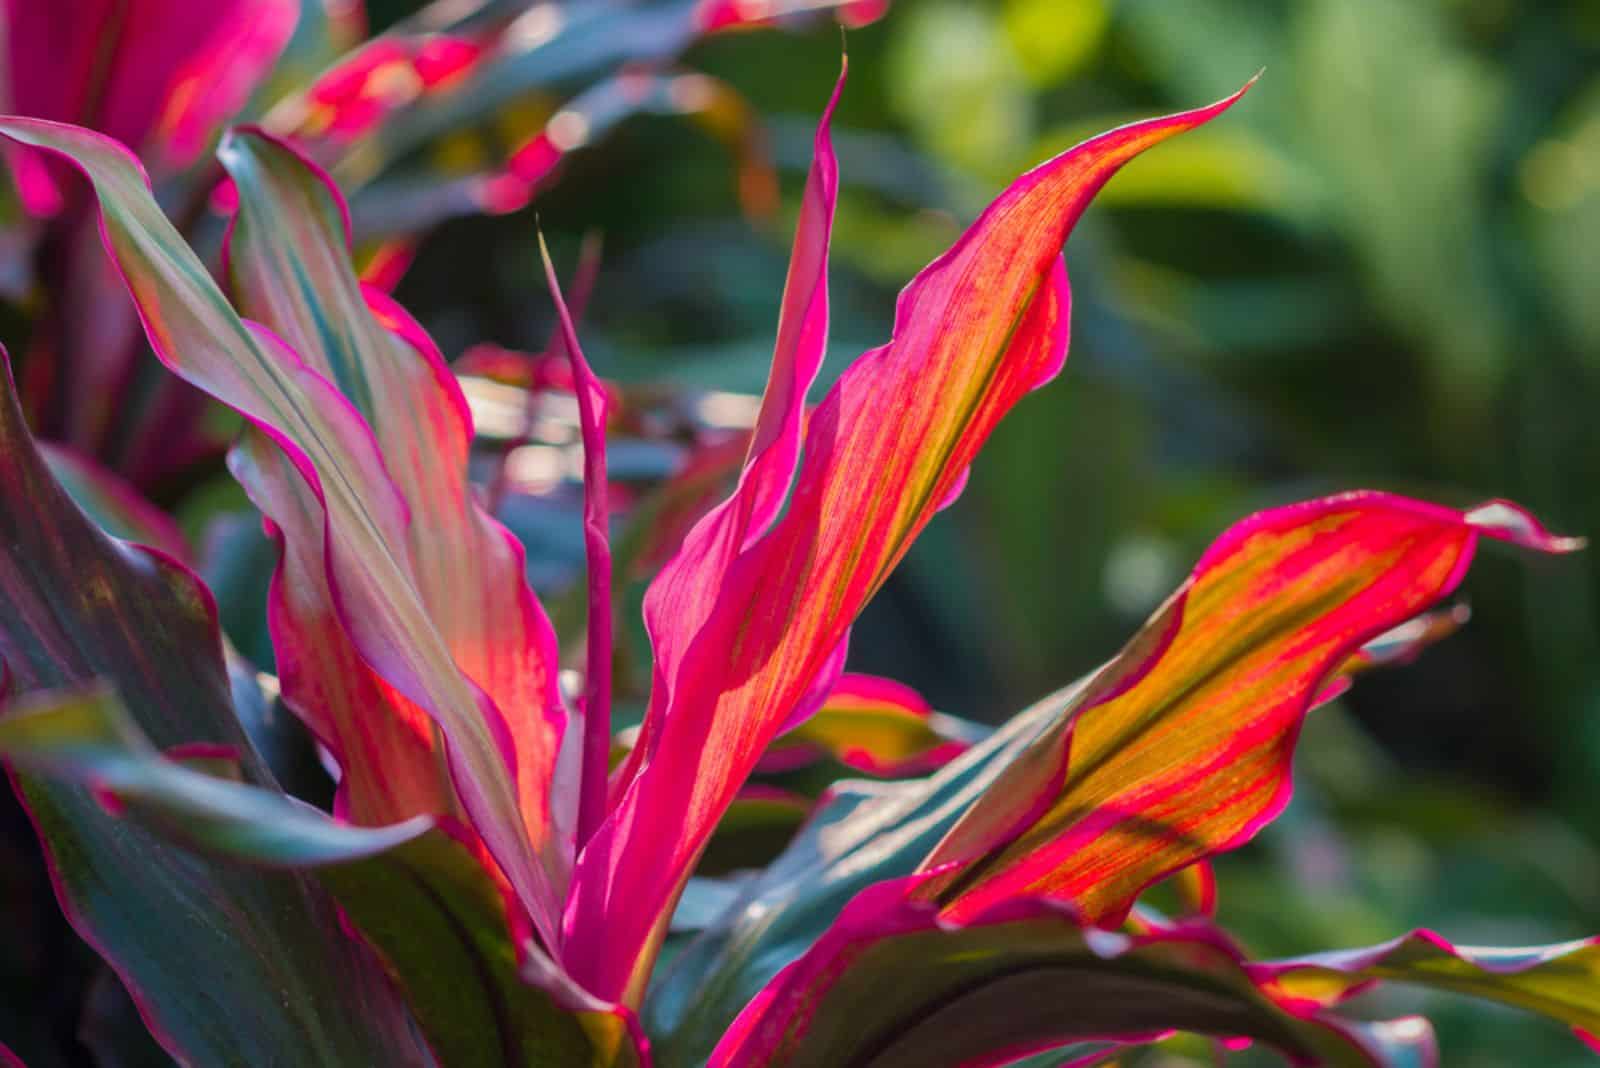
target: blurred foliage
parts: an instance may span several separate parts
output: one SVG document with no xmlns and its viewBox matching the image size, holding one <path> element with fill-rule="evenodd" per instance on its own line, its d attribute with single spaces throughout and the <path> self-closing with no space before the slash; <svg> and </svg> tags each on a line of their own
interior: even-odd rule
<svg viewBox="0 0 1600 1068">
<path fill-rule="evenodd" d="M 1228 520 L 1261 507 L 1357 485 L 1393 489 L 1459 504 L 1497 495 L 1517 498 L 1567 533 L 1600 534 L 1600 433 L 1600 8 L 1582 0 L 1529 5 L 1487 0 L 901 0 L 883 22 L 847 34 L 852 74 L 836 124 L 843 183 L 835 248 L 832 372 L 887 336 L 896 289 L 955 236 L 996 187 L 1019 171 L 1111 124 L 1220 97 L 1263 68 L 1263 80 L 1228 119 L 1143 157 L 1109 185 L 1067 249 L 1076 302 L 1073 353 L 1062 380 L 1025 402 L 988 445 L 963 499 L 934 525 L 855 631 L 851 667 L 904 678 L 948 711 L 994 721 L 1110 655 Z M 1600 661 L 1594 560 L 1582 556 L 1552 561 L 1487 560 L 1463 591 L 1473 622 L 1414 666 L 1365 678 L 1339 706 L 1313 715 L 1299 761 L 1303 785 L 1288 815 L 1255 846 L 1219 864 L 1223 917 L 1265 953 L 1382 939 L 1423 921 L 1464 942 L 1567 938 L 1600 926 L 1600 812 L 1589 802 L 1600 759 Z M 767 120 L 783 178 L 784 211 L 766 227 L 740 219 L 727 158 L 709 137 L 661 119 L 633 121 L 536 204 L 560 260 L 570 265 L 582 231 L 603 230 L 607 250 L 584 336 L 592 363 L 612 378 L 756 392 L 762 379 L 812 123 L 837 65 L 838 35 L 823 27 L 805 35 L 729 34 L 697 45 L 687 61 L 735 86 Z M 537 279 L 532 219 L 454 222 L 432 236 L 399 294 L 454 353 L 480 339 L 537 349 L 550 321 Z M 1575 1041 L 1555 1029 L 1432 1003 L 1451 1065 L 1584 1063 Z"/>
</svg>

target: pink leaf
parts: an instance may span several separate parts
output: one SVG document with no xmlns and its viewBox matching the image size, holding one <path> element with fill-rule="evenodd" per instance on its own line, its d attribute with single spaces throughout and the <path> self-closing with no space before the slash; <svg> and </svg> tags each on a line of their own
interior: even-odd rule
<svg viewBox="0 0 1600 1068">
<path fill-rule="evenodd" d="M 745 471 L 732 497 L 698 524 L 646 595 L 646 620 L 657 658 L 651 696 L 638 747 L 618 777 L 613 814 L 581 854 L 566 917 L 567 959 L 581 981 L 601 995 L 631 1003 L 638 997 L 674 900 L 718 819 L 772 739 L 815 685 L 858 612 L 889 575 L 1004 413 L 1062 362 L 1069 297 L 1059 249 L 1091 197 L 1119 167 L 1148 147 L 1225 111 L 1237 96 L 1210 107 L 1123 128 L 1081 145 L 1022 177 L 992 205 L 957 244 L 909 285 L 898 304 L 894 338 L 854 363 L 808 421 L 804 459 L 795 473 L 804 394 L 821 356 L 825 335 L 825 253 L 836 172 L 824 117 L 797 234 L 773 367 Z"/>
<path fill-rule="evenodd" d="M 578 405 L 584 457 L 584 539 L 587 562 L 588 607 L 583 749 L 577 839 L 580 848 L 604 818 L 611 737 L 610 717 L 613 631 L 608 489 L 605 442 L 607 406 L 607 392 L 585 359 L 549 253 L 541 234 L 540 247 L 547 282 L 556 305 L 565 352 L 571 365 Z"/>
<path fill-rule="evenodd" d="M 1452 591 L 1465 573 L 1481 534 L 1548 551 L 1575 549 L 1577 542 L 1551 536 L 1519 508 L 1496 502 L 1494 527 L 1481 521 L 1486 509 L 1463 513 L 1386 494 L 1358 492 L 1259 513 L 1228 530 L 1201 558 L 1190 578 L 1122 652 L 1093 678 L 1061 718 L 1021 755 L 923 863 L 923 870 L 939 872 L 919 889 L 951 918 L 970 916 L 1018 896 L 1048 896 L 1073 905 L 1089 922 L 1115 924 L 1145 886 L 1187 865 L 1246 842 L 1282 810 L 1290 794 L 1289 764 L 1303 716 L 1328 682 L 1365 643 L 1416 616 Z"/>
</svg>

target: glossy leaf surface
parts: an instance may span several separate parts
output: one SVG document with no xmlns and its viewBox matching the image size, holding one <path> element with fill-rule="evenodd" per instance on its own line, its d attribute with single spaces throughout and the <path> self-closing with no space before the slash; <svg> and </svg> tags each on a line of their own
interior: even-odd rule
<svg viewBox="0 0 1600 1068">
<path fill-rule="evenodd" d="M 555 635 L 524 578 L 522 549 L 477 505 L 465 476 L 472 425 L 460 388 L 423 332 L 388 300 L 361 288 L 351 263 L 342 200 L 322 173 L 278 141 L 242 130 L 226 141 L 220 155 L 241 196 L 227 248 L 230 272 L 241 312 L 269 327 L 348 399 L 371 430 L 385 476 L 400 498 L 405 523 L 386 533 L 389 544 L 406 552 L 417 597 L 460 671 L 491 700 L 509 735 L 524 826 L 541 852 L 552 883 L 558 885 L 569 862 L 549 807 L 552 777 L 565 718 L 555 688 Z M 426 712 L 361 659 L 326 575 L 323 509 L 264 436 L 256 434 L 241 447 L 233 468 L 283 534 L 287 554 L 270 608 L 285 690 L 349 769 L 347 804 L 361 822 L 387 823 L 423 812 L 448 813 L 455 807 Z"/>
<path fill-rule="evenodd" d="M 846 906 L 837 923 L 806 956 L 787 969 L 742 1012 L 709 1061 L 714 1066 L 838 1065 L 917 1066 L 997 1065 L 1034 1050 L 1094 1039 L 1140 1044 L 1178 1030 L 1265 1041 L 1296 1062 L 1362 1068 L 1373 1062 L 1333 1026 L 1294 1014 L 1265 995 L 1250 978 L 1238 950 L 1210 929 L 1172 928 L 1131 936 L 1082 929 L 1069 915 L 1038 902 L 1020 903 L 962 926 L 941 925 L 934 907 L 912 904 L 908 887 L 894 881 L 872 887 Z"/>
</svg>

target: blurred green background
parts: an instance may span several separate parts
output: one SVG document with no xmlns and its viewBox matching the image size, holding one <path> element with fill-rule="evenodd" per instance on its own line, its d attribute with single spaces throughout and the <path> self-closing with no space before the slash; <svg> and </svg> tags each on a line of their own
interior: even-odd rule
<svg viewBox="0 0 1600 1068">
<path fill-rule="evenodd" d="M 1264 67 L 1261 82 L 1226 118 L 1137 160 L 1100 195 L 1066 248 L 1075 299 L 1072 353 L 1062 378 L 1018 407 L 985 450 L 965 496 L 931 528 L 856 630 L 850 665 L 910 681 L 947 711 L 996 721 L 1114 652 L 1219 530 L 1254 509 L 1352 487 L 1391 489 L 1463 506 L 1495 495 L 1519 499 L 1564 533 L 1600 532 L 1600 4 L 1493 0 L 898 0 L 884 21 L 847 34 L 851 74 L 835 126 L 843 180 L 834 258 L 831 372 L 887 337 L 894 294 L 1017 172 L 1108 126 L 1217 99 Z M 1343 702 L 1313 714 L 1297 762 L 1299 792 L 1290 813 L 1252 848 L 1219 864 L 1223 918 L 1267 954 L 1358 944 L 1429 923 L 1460 942 L 1551 941 L 1600 929 L 1600 805 L 1600 666 L 1593 557 L 1538 559 L 1489 545 L 1462 592 L 1473 622 L 1411 667 L 1366 677 Z M 572 166 L 535 210 L 567 265 L 584 230 L 603 230 L 606 255 L 584 333 L 589 358 L 605 376 L 757 392 L 765 373 L 794 211 L 816 117 L 838 68 L 839 30 L 824 23 L 805 33 L 725 35 L 696 46 L 687 64 L 729 80 L 764 117 L 783 176 L 784 210 L 766 227 L 740 217 L 730 164 L 713 140 L 669 118 L 634 120 Z M 399 294 L 451 353 L 481 339 L 537 348 L 551 315 L 538 273 L 531 213 L 508 220 L 461 220 L 433 236 Z M 1447 1065 L 1585 1064 L 1578 1042 L 1560 1030 L 1482 1007 L 1392 998 L 1372 1009 L 1436 1013 Z"/>
</svg>

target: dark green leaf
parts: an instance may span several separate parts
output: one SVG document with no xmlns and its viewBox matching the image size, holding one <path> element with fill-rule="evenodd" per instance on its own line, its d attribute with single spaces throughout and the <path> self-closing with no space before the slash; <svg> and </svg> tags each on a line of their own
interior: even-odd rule
<svg viewBox="0 0 1600 1068">
<path fill-rule="evenodd" d="M 593 1058 L 585 1020 L 558 1007 L 546 992 L 521 980 L 502 894 L 473 853 L 425 816 L 384 828 L 362 828 L 340 822 L 271 790 L 213 777 L 159 756 L 109 690 L 43 693 L 27 698 L 0 725 L 0 753 L 24 767 L 99 788 L 130 820 L 211 856 L 264 869 L 310 869 L 385 961 L 443 1065 L 528 1066 L 585 1064 Z M 603 1028 L 611 1022 L 597 1013 L 593 1024 Z"/>
<path fill-rule="evenodd" d="M 174 849 L 135 825 L 112 818 L 85 789 L 19 773 L 17 783 L 55 870 L 60 901 L 77 930 L 113 964 L 168 1050 L 186 1061 L 211 1065 L 260 1065 L 272 1062 L 421 1065 L 431 1060 L 373 956 L 344 933 L 332 902 L 306 875 L 227 870 Z M 105 678 L 117 686 L 145 734 L 160 748 L 202 743 L 237 753 L 246 781 L 275 785 L 234 718 L 211 596 L 192 574 L 164 557 L 108 538 L 81 513 L 51 477 L 29 438 L 7 373 L 0 381 L 0 652 L 12 694 Z"/>
</svg>

